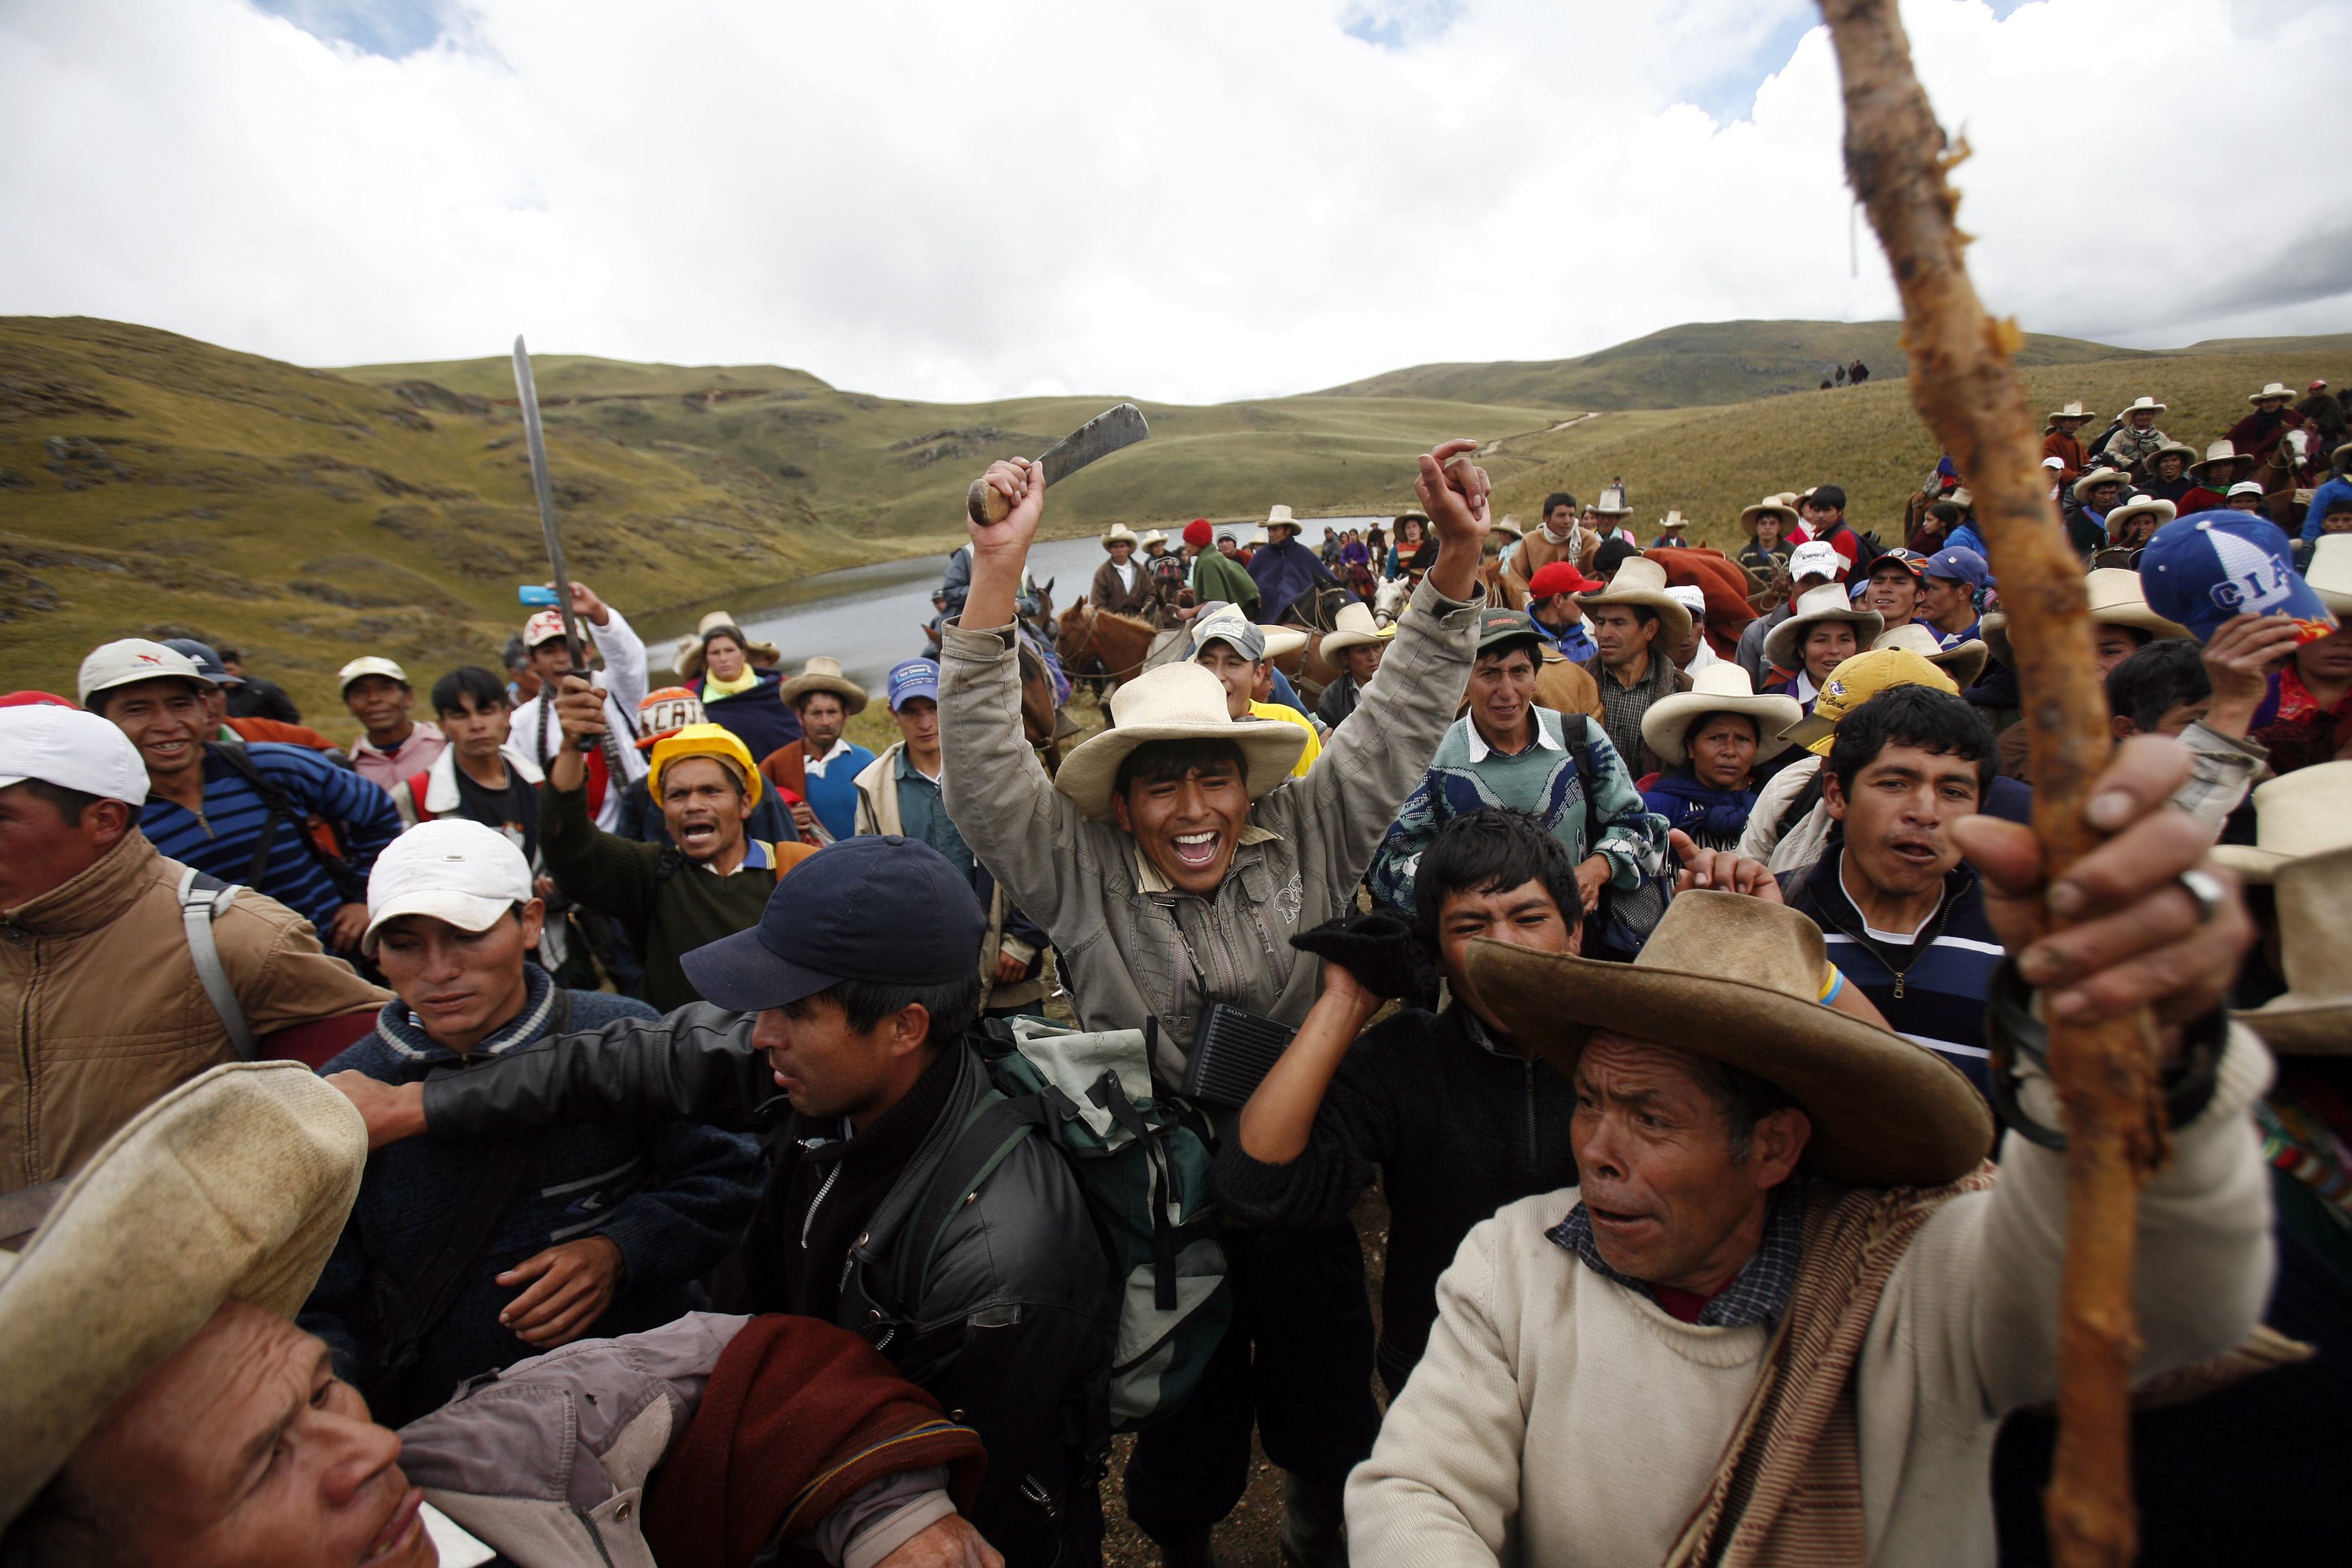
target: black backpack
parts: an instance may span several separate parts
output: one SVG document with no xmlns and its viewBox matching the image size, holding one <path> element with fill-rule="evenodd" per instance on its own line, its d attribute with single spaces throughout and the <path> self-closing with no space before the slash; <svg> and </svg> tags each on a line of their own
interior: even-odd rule
<svg viewBox="0 0 2352 1568">
<path fill-rule="evenodd" d="M 341 903 L 366 903 L 368 879 L 341 854 L 322 848 L 310 830 L 310 816 L 295 804 L 278 784 L 267 777 L 253 762 L 241 741 L 205 742 L 205 750 L 251 786 L 268 812 L 257 841 L 245 882 L 258 889 L 268 864 L 280 820 L 290 826 L 299 842 L 328 876 Z"/>
</svg>

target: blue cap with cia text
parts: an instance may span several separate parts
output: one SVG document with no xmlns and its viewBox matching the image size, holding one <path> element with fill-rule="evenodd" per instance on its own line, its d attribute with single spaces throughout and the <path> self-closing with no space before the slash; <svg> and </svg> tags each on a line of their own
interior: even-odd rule
<svg viewBox="0 0 2352 1568">
<path fill-rule="evenodd" d="M 850 979 L 923 985 L 944 984 L 976 972 L 988 921 L 969 883 L 945 858 L 924 843 L 897 835 L 869 835 L 841 840 L 798 862 L 779 879 L 756 926 L 682 954 L 684 974 L 707 1001 L 731 1011 L 754 1012 L 786 1005 Z"/>
<path fill-rule="evenodd" d="M 2200 643 L 2205 642 L 2224 624 L 2241 615 L 2282 615 L 2305 626 L 2306 642 L 2325 636 L 2336 627 L 2336 617 L 2294 567 L 2288 540 L 2275 524 L 2258 514 L 2210 510 L 2176 520 L 2160 527 L 2143 551 L 2138 569 L 2146 598 L 2154 612 L 2188 628 Z"/>
</svg>

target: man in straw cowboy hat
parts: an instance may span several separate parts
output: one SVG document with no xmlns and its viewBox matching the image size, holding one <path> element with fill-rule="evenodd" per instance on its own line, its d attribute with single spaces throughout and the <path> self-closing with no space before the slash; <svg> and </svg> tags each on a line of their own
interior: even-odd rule
<svg viewBox="0 0 2352 1568">
<path fill-rule="evenodd" d="M 1581 713 L 1562 714 L 1538 705 L 1536 691 L 1542 641 L 1525 613 L 1492 606 L 1481 612 L 1465 712 L 1440 741 L 1424 776 L 1400 808 L 1366 873 L 1365 881 L 1381 903 L 1411 913 L 1416 907 L 1415 880 L 1419 861 L 1438 835 L 1458 816 L 1491 804 L 1508 806 L 1533 816 L 1568 848 L 1580 889 L 1579 910 L 1591 910 L 1607 887 L 1631 889 L 1663 868 L 1666 848 L 1664 824 L 1646 812 L 1628 768 L 1596 721 Z"/>
<path fill-rule="evenodd" d="M 866 709 L 867 698 L 864 689 L 846 678 L 837 659 L 817 655 L 807 660 L 800 673 L 781 686 L 780 698 L 798 717 L 803 732 L 796 753 L 763 761 L 763 771 L 798 778 L 801 799 L 792 809 L 804 837 L 819 845 L 854 835 L 856 805 L 856 775 L 875 760 L 871 751 L 846 739 L 843 732 L 848 719 Z"/>
<path fill-rule="evenodd" d="M 2124 499 L 2127 477 L 2116 467 L 2104 464 L 2086 472 L 2063 491 L 2062 512 L 2071 542 L 2080 557 L 2086 557 L 2106 542 L 2105 514 Z"/>
<path fill-rule="evenodd" d="M 1742 510 L 1739 515 L 1740 525 L 1748 541 L 1735 558 L 1738 563 L 1764 580 L 1759 586 L 1769 588 L 1779 571 L 1785 567 L 1790 551 L 1794 548 L 1786 536 L 1801 522 L 1793 506 L 1778 494 Z"/>
<path fill-rule="evenodd" d="M 2065 1177 L 2060 1153 L 2012 1137 L 1993 1173 L 1991 1113 L 1960 1075 L 1928 1051 L 1817 1002 L 1826 955 L 1819 930 L 1795 912 L 1693 885 L 1630 967 L 1484 942 L 1468 954 L 1468 984 L 1517 1039 L 1572 1079 L 1579 1187 L 1514 1204 L 1473 1231 L 1444 1279 L 1426 1353 L 1349 1489 L 1353 1561 L 1369 1568 L 1496 1563 L 1994 1562 L 1988 1468 L 2001 1416 L 2055 1395 Z M 2141 742 L 2117 757 L 2093 795 L 2114 837 L 2047 889 L 2029 829 L 1975 818 L 1969 824 L 2003 944 L 2060 1016 L 2105 1018 L 2153 1005 L 2152 1050 L 2178 1081 L 2171 1162 L 2141 1193 L 2137 1279 L 2145 1375 L 2222 1353 L 2257 1321 L 2271 1274 L 2267 1205 L 2245 1114 L 2270 1067 L 2252 1031 L 2230 1028 L 2217 1007 L 2251 928 L 2226 873 L 2208 867 L 2205 834 L 2163 804 L 2185 761 L 2164 742 Z M 2040 1120 L 2057 1118 L 2051 1086 L 2021 1049 L 2021 1101 Z M 2053 938 L 2034 937 L 2045 900 L 2080 910 L 2087 923 Z"/>
<path fill-rule="evenodd" d="M 1260 595 L 1254 618 L 1269 625 L 1278 622 L 1300 597 L 1326 586 L 1338 586 L 1338 580 L 1315 553 L 1300 542 L 1302 528 L 1286 505 L 1274 505 L 1261 531 L 1265 536 L 1253 552 L 1247 567 L 1259 587 Z"/>
<path fill-rule="evenodd" d="M 2168 410 L 2166 405 L 2151 396 L 2142 395 L 2120 412 L 2115 424 L 2088 454 L 2108 467 L 2134 474 L 2144 472 L 2156 452 L 2170 443 L 2169 437 L 2155 426 L 2156 417 Z"/>
<path fill-rule="evenodd" d="M 2239 453 L 2233 444 L 2225 438 L 2210 443 L 2203 458 L 2189 465 L 2188 472 L 2197 480 L 2197 485 L 2176 503 L 2180 515 L 2224 508 L 2230 488 L 2240 480 L 2249 477 L 2256 464 L 2252 457 Z"/>
<path fill-rule="evenodd" d="M 1352 602 L 1337 612 L 1335 630 L 1326 636 L 1320 646 L 1321 656 L 1339 668 L 1338 678 L 1327 684 L 1317 704 L 1317 714 L 1328 727 L 1335 729 L 1355 710 L 1363 689 L 1370 682 L 1395 632 L 1394 626 L 1378 626 L 1370 605 Z"/>
<path fill-rule="evenodd" d="M 1046 500 L 1034 465 L 1001 461 L 985 478 L 1015 504 L 1004 522 L 975 529 L 975 586 L 963 623 L 948 629 L 941 700 L 949 807 L 976 851 L 1054 938 L 1082 1027 L 1132 1028 L 1156 1018 L 1165 1089 L 1177 1088 L 1204 1011 L 1214 1001 L 1295 1026 L 1315 1001 L 1317 973 L 1286 941 L 1349 907 L 1363 868 L 1444 734 L 1468 675 L 1488 482 L 1460 440 L 1422 458 L 1416 489 L 1438 534 L 1435 560 L 1400 621 L 1381 670 L 1306 779 L 1289 779 L 1306 737 L 1291 723 L 1234 721 L 1219 681 L 1191 661 L 1146 672 L 1113 698 L 1114 727 L 1075 749 L 1050 780 L 1021 742 L 1009 632 L 1011 595 Z M 1238 1321 L 1190 1405 L 1141 1436 L 1126 1476 L 1130 1515 L 1172 1562 L 1209 1562 L 1211 1530 L 1242 1495 L 1252 1421 L 1268 1410 L 1267 1456 L 1293 1477 L 1291 1501 L 1303 1534 L 1336 1538 L 1338 1488 L 1378 1425 L 1366 1378 L 1370 1336 L 1354 1234 L 1341 1226 L 1286 1234 L 1277 1251 L 1253 1237 L 1235 1242 Z"/>
<path fill-rule="evenodd" d="M 1667 655 L 1691 633 L 1691 612 L 1669 593 L 1663 567 L 1638 555 L 1624 561 L 1602 592 L 1579 595 L 1579 606 L 1591 623 L 1598 652 L 1584 668 L 1599 688 L 1603 712 L 1602 727 L 1612 746 L 1636 773 L 1655 772 L 1654 759 L 1644 756 L 1640 719 L 1652 703 L 1676 691 L 1689 689 L 1690 679 L 1675 668 Z"/>
<path fill-rule="evenodd" d="M 463 1389 L 445 1406 L 395 1435 L 334 1372 L 326 1346 L 289 1321 L 330 1256 L 362 1183 L 367 1131 L 348 1101 L 297 1063 L 222 1066 L 173 1090 L 125 1127 L 77 1180 L 10 1224 L 0 1259 L 0 1560 L 34 1568 L 173 1563 L 177 1568 L 281 1568 L 288 1563 L 402 1568 L 498 1561 L 522 1568 L 718 1560 L 719 1521 L 734 1562 L 783 1539 L 813 1546 L 830 1563 L 988 1565 L 999 1562 L 946 1495 L 965 1496 L 982 1458 L 978 1439 L 845 1331 L 803 1320 L 693 1314 L 638 1336 L 579 1342 Z M 748 1397 L 764 1413 L 759 1425 L 738 1419 Z"/>
<path fill-rule="evenodd" d="M 2144 487 L 2145 493 L 2172 502 L 2178 509 L 2187 495 L 2198 486 L 2197 477 L 2189 468 L 2199 458 L 2196 448 L 2185 443 L 2173 442 L 2158 449 L 2152 459 Z"/>
<path fill-rule="evenodd" d="M 1144 564 L 1135 559 L 1139 542 L 1134 531 L 1124 523 L 1114 525 L 1102 538 L 1108 558 L 1096 569 L 1087 595 L 1096 610 L 1151 620 L 1157 612 L 1158 595 L 1156 582 Z"/>
<path fill-rule="evenodd" d="M 2096 415 L 2079 401 L 2071 401 L 2063 407 L 2046 415 L 2042 452 L 2044 459 L 2055 458 L 2059 460 L 2058 476 L 2061 483 L 2071 483 L 2085 468 L 2085 457 L 2075 433 Z"/>
<path fill-rule="evenodd" d="M 1650 548 L 1654 549 L 1685 547 L 1688 544 L 1687 531 L 1689 522 L 1677 509 L 1670 509 L 1668 514 L 1659 521 L 1659 535 L 1652 542 Z"/>
<path fill-rule="evenodd" d="M 1664 698 L 1648 710 L 1642 720 L 1645 747 L 1665 765 L 1642 799 L 1646 809 L 1706 849 L 1736 849 L 1755 805 L 1759 765 L 1783 752 L 1792 743 L 1782 733 L 1802 716 L 1799 703 L 1784 694 L 1756 694 L 1740 668 L 1725 660 L 1698 673 L 1690 690 Z"/>
<path fill-rule="evenodd" d="M 2290 405 L 2294 395 L 2286 385 L 2274 380 L 2244 399 L 2253 408 L 2226 433 L 2237 450 L 2252 457 L 2260 464 L 2271 460 L 2278 445 L 2289 430 L 2305 428 L 2307 423 L 2304 416 Z"/>
<path fill-rule="evenodd" d="M 645 965 L 644 998 L 664 1012 L 702 998 L 681 966 L 684 953 L 755 924 L 781 874 L 813 851 L 808 845 L 752 840 L 744 830 L 765 782 L 739 737 L 718 725 L 688 725 L 653 747 L 647 786 L 666 822 L 667 844 L 644 843 L 606 832 L 588 820 L 582 781 L 582 754 L 574 743 L 560 748 L 541 787 L 540 828 L 543 863 L 565 896 L 620 921 Z M 603 695 L 569 676 L 556 706 L 567 738 L 603 735 Z"/>
</svg>

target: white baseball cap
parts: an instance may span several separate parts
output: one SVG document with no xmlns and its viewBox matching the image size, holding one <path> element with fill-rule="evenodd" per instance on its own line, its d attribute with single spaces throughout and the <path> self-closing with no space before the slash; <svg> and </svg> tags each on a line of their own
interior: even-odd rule
<svg viewBox="0 0 2352 1568">
<path fill-rule="evenodd" d="M 145 764 L 135 746 L 116 725 L 90 712 L 46 703 L 0 709 L 0 788 L 32 780 L 139 807 L 145 803 L 150 786 Z"/>
<path fill-rule="evenodd" d="M 359 679 L 371 676 L 384 677 L 405 686 L 410 684 L 403 668 L 393 660 L 378 656 L 365 656 L 348 662 L 338 673 L 339 689 L 345 689 Z"/>
<path fill-rule="evenodd" d="M 536 613 L 527 620 L 522 635 L 525 647 L 534 647 L 546 641 L 565 637 L 564 621 L 559 609 L 546 609 Z"/>
<path fill-rule="evenodd" d="M 488 930 L 515 905 L 534 897 L 531 872 L 520 848 L 501 832 L 466 818 L 445 817 L 424 823 L 398 837 L 380 853 L 370 874 L 367 901 L 369 921 L 361 940 L 362 952 L 373 955 L 378 931 L 389 921 L 410 915 L 428 916 L 470 932 Z"/>
<path fill-rule="evenodd" d="M 2227 493 L 2227 498 L 2234 498 L 2241 495 L 2252 495 L 2260 497 L 2265 494 L 2261 482 L 2252 480 L 2242 480 L 2231 486 Z"/>
<path fill-rule="evenodd" d="M 1792 580 L 1815 575 L 1835 579 L 1843 577 L 1846 563 L 1843 555 L 1830 543 L 1821 541 L 1811 541 L 1796 547 L 1791 552 L 1789 568 Z"/>
<path fill-rule="evenodd" d="M 1672 585 L 1665 589 L 1667 595 L 1685 606 L 1689 611 L 1695 621 L 1704 619 L 1706 610 L 1705 590 L 1697 585 Z"/>
<path fill-rule="evenodd" d="M 127 638 L 101 645 L 84 658 L 78 675 L 79 700 L 87 708 L 93 694 L 150 679 L 167 678 L 183 678 L 206 689 L 215 685 L 189 656 L 151 639 Z"/>
</svg>

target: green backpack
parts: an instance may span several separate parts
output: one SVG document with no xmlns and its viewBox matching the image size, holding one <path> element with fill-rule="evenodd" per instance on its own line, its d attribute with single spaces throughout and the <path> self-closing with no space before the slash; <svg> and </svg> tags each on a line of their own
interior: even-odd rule
<svg viewBox="0 0 2352 1568">
<path fill-rule="evenodd" d="M 987 1021 L 970 1037 L 994 1086 L 980 1099 L 935 1174 L 904 1234 L 911 1245 L 899 1247 L 891 1287 L 899 1301 L 920 1300 L 932 1262 L 957 1212 L 1022 1138 L 1035 1131 L 1049 1138 L 1071 1164 L 1111 1265 L 1113 1342 L 1107 1394 L 1112 1431 L 1136 1431 L 1174 1413 L 1190 1397 L 1231 1323 L 1233 1304 L 1209 1175 L 1213 1154 L 1199 1112 L 1187 1102 L 1155 1089 L 1157 1019 L 1143 1029 L 1085 1033 L 1024 1016 Z"/>
</svg>

